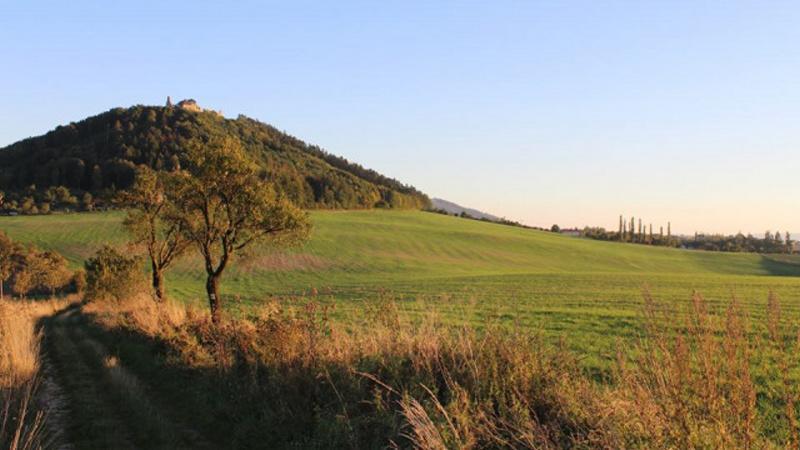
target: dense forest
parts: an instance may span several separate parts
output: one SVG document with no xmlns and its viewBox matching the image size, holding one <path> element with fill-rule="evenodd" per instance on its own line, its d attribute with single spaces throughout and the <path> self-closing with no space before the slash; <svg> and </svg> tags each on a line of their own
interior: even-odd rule
<svg viewBox="0 0 800 450">
<path fill-rule="evenodd" d="M 142 164 L 161 170 L 180 169 L 185 148 L 194 143 L 204 143 L 215 137 L 232 136 L 240 140 L 245 150 L 259 164 L 262 178 L 273 182 L 277 190 L 303 208 L 423 208 L 430 204 L 428 197 L 414 188 L 306 143 L 271 126 L 241 115 L 235 119 L 227 119 L 216 112 L 170 105 L 164 107 L 142 106 L 114 109 L 81 121 L 58 127 L 42 136 L 29 138 L 0 149 L 0 190 L 5 192 L 6 208 L 23 209 L 23 204 L 53 207 L 66 204 L 87 207 L 112 197 L 115 191 L 128 189 L 134 181 L 136 166 Z M 54 198 L 57 188 L 61 189 L 61 202 Z"/>
</svg>

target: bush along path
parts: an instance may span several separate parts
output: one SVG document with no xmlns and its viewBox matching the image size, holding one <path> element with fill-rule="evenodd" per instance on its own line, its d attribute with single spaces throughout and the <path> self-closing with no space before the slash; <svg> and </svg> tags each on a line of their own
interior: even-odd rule
<svg viewBox="0 0 800 450">
<path fill-rule="evenodd" d="M 54 399 L 50 409 L 58 411 L 56 421 L 50 423 L 64 429 L 60 441 L 64 442 L 59 448 L 72 449 L 106 448 L 121 449 L 151 448 L 156 449 L 196 449 L 213 448 L 198 432 L 187 425 L 180 415 L 158 400 L 140 380 L 126 368 L 124 362 L 88 333 L 86 320 L 79 306 L 75 305 L 44 320 L 46 358 L 44 362 L 46 371 L 58 395 Z"/>
</svg>

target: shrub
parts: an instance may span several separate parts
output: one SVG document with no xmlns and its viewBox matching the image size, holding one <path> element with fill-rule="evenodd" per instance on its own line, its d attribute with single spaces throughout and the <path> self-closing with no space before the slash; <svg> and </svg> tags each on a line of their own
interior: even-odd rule
<svg viewBox="0 0 800 450">
<path fill-rule="evenodd" d="M 33 282 L 32 275 L 30 271 L 22 270 L 18 270 L 12 275 L 11 282 L 11 286 L 12 292 L 18 296 L 22 297 L 27 295 L 33 288 Z"/>
<path fill-rule="evenodd" d="M 25 249 L 20 247 L 11 257 L 13 261 L 13 271 L 11 279 L 11 286 L 14 293 L 20 296 L 35 294 L 43 294 L 54 295 L 58 292 L 65 292 L 70 288 L 71 274 L 67 267 L 67 260 L 57 252 L 49 251 L 42 252 L 33 247 Z"/>
<path fill-rule="evenodd" d="M 140 269 L 141 260 L 137 257 L 129 257 L 122 254 L 110 246 L 105 246 L 85 262 L 86 282 L 86 301 L 104 300 L 121 301 L 133 295 L 137 289 L 141 287 L 142 279 L 142 273 Z"/>
</svg>

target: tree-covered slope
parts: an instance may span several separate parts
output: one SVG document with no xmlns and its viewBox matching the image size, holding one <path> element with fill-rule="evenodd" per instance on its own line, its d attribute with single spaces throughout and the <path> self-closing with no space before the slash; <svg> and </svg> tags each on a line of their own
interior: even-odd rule
<svg viewBox="0 0 800 450">
<path fill-rule="evenodd" d="M 0 189 L 9 192 L 24 192 L 34 186 L 39 190 L 54 186 L 65 186 L 74 191 L 103 195 L 113 189 L 125 189 L 133 183 L 135 165 L 144 164 L 157 169 L 169 170 L 181 166 L 182 149 L 193 142 L 204 142 L 215 136 L 233 136 L 241 141 L 245 149 L 260 165 L 265 179 L 272 180 L 278 189 L 298 204 L 307 208 L 368 208 L 379 206 L 402 208 L 420 208 L 428 205 L 428 198 L 414 188 L 328 153 L 318 147 L 310 145 L 271 126 L 243 116 L 228 120 L 216 112 L 176 106 L 136 106 L 129 108 L 116 108 L 98 115 L 57 128 L 41 136 L 29 138 L 0 149 Z"/>
</svg>

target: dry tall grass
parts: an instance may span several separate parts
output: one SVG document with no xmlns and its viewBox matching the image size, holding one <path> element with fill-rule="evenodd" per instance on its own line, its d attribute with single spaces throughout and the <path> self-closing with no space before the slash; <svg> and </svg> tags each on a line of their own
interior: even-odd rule
<svg viewBox="0 0 800 450">
<path fill-rule="evenodd" d="M 137 330 L 148 336 L 152 337 L 169 333 L 184 323 L 188 314 L 193 314 L 193 309 L 184 305 L 168 299 L 162 302 L 157 302 L 148 294 L 140 293 L 120 302 L 110 301 L 94 301 L 83 306 L 83 311 L 94 316 L 100 322 L 109 327 L 126 326 Z"/>
<path fill-rule="evenodd" d="M 39 384 L 41 334 L 36 326 L 39 319 L 52 314 L 66 305 L 69 300 L 34 301 L 4 300 L 0 302 L 0 400 L 2 404 L 0 411 L 0 447 L 11 449 L 40 449 L 46 444 L 45 419 L 45 411 L 34 401 Z"/>
<path fill-rule="evenodd" d="M 310 302 L 304 309 L 285 310 L 280 303 L 269 303 L 249 319 L 223 321 L 222 326 L 213 325 L 206 314 L 141 301 L 121 313 L 93 305 L 103 327 L 124 327 L 158 339 L 166 347 L 170 363 L 197 373 L 192 382 L 208 385 L 200 390 L 210 397 L 200 402 L 215 428 L 230 445 L 266 445 L 272 448 L 299 447 L 461 449 L 498 448 L 517 449 L 604 448 L 797 448 L 797 343 L 780 312 L 778 298 L 770 293 L 765 323 L 753 324 L 735 299 L 724 310 L 716 311 L 699 295 L 694 295 L 683 312 L 660 305 L 646 292 L 641 339 L 618 356 L 615 370 L 604 383 L 590 377 L 567 347 L 525 330 L 490 326 L 482 331 L 440 325 L 434 313 L 421 323 L 411 323 L 389 301 L 372 308 L 363 325 L 343 332 L 328 319 L 328 310 Z"/>
</svg>

